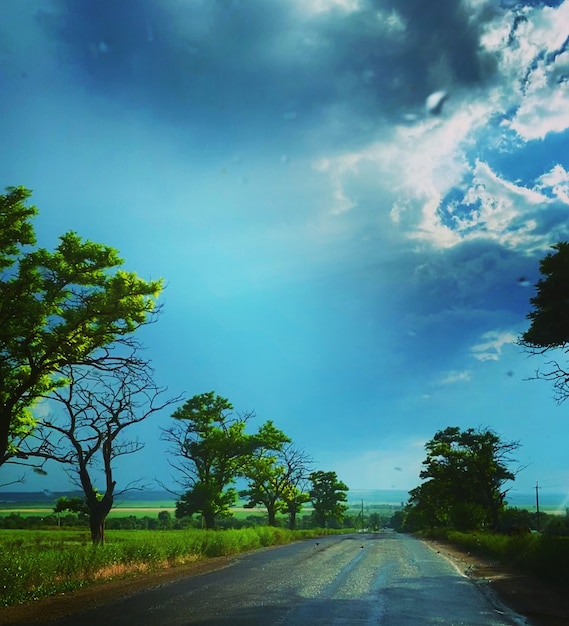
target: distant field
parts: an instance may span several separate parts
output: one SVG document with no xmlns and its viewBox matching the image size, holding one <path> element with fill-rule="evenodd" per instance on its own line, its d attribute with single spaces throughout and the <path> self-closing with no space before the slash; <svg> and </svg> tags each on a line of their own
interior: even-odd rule
<svg viewBox="0 0 569 626">
<path fill-rule="evenodd" d="M 154 517 L 161 511 L 175 512 L 175 498 L 167 491 L 155 490 L 153 491 L 127 493 L 116 500 L 116 505 L 111 512 L 111 517 L 117 517 L 133 515 L 138 517 L 149 516 Z M 375 513 L 388 518 L 408 500 L 408 492 L 401 490 L 354 490 L 348 492 L 349 515 L 356 515 L 361 512 L 362 502 L 365 516 Z M 20 513 L 24 515 L 52 515 L 54 503 L 60 495 L 81 496 L 80 492 L 46 492 L 33 493 L 13 492 L 0 492 L 0 517 L 13 513 Z M 540 510 L 546 513 L 564 515 L 569 504 L 569 497 L 561 493 L 547 493 L 540 493 Z M 536 511 L 535 494 L 512 491 L 507 496 L 508 506 L 532 511 Z M 244 502 L 240 501 L 233 510 L 235 517 L 242 519 L 252 515 L 261 515 L 265 513 L 263 508 L 247 509 L 243 507 Z M 305 506 L 301 514 L 309 514 L 312 510 L 310 506 Z"/>
</svg>

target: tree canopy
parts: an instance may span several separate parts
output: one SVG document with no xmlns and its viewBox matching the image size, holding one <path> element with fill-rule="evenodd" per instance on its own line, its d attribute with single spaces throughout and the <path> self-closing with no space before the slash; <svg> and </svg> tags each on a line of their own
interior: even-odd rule
<svg viewBox="0 0 569 626">
<path fill-rule="evenodd" d="M 32 409 L 39 398 L 68 383 L 62 372 L 63 367 L 96 361 L 99 351 L 119 339 L 129 335 L 148 320 L 162 286 L 162 281 L 145 281 L 133 273 L 122 270 L 123 261 L 114 248 L 82 239 L 74 231 L 62 235 L 54 251 L 35 246 L 36 236 L 31 221 L 38 209 L 25 203 L 32 193 L 24 187 L 11 187 L 0 199 L 0 466 L 17 455 L 22 441 L 33 431 L 36 423 Z"/>
<path fill-rule="evenodd" d="M 427 454 L 420 477 L 426 481 L 410 492 L 409 518 L 415 526 L 453 526 L 462 530 L 481 528 L 497 528 L 500 514 L 504 510 L 506 490 L 503 485 L 515 479 L 515 474 L 507 466 L 512 462 L 511 453 L 519 447 L 518 442 L 505 442 L 495 433 L 487 428 L 479 430 L 470 428 L 463 431 L 456 427 L 449 427 L 439 432 L 425 445 Z"/>
<path fill-rule="evenodd" d="M 559 242 L 551 247 L 556 252 L 547 254 L 540 262 L 540 272 L 544 278 L 540 279 L 536 285 L 536 295 L 529 300 L 533 309 L 527 316 L 531 323 L 529 328 L 522 336 L 522 340 L 525 344 L 539 348 L 552 348 L 565 346 L 569 341 L 569 242 Z"/>
<path fill-rule="evenodd" d="M 317 471 L 311 473 L 309 477 L 312 483 L 312 487 L 309 493 L 314 510 L 314 516 L 317 525 L 324 528 L 331 522 L 340 523 L 343 519 L 345 513 L 348 509 L 347 504 L 346 506 L 348 486 L 338 479 L 336 472 L 328 471 Z"/>
<path fill-rule="evenodd" d="M 170 427 L 163 429 L 163 438 L 171 444 L 170 452 L 174 459 L 170 465 L 179 472 L 180 478 L 176 481 L 187 490 L 177 503 L 176 516 L 181 517 L 201 513 L 207 528 L 214 528 L 216 518 L 231 515 L 230 507 L 235 503 L 237 492 L 232 486 L 238 476 L 242 476 L 254 453 L 261 450 L 267 451 L 277 449 L 289 439 L 269 421 L 265 422 L 254 435 L 246 433 L 245 427 L 252 414 L 241 416 L 232 414 L 233 406 L 229 401 L 212 391 L 193 396 L 172 414 L 175 421 Z"/>
<path fill-rule="evenodd" d="M 541 354 L 558 349 L 567 352 L 569 345 L 569 242 L 560 242 L 551 247 L 555 252 L 547 254 L 540 263 L 540 271 L 543 277 L 536 285 L 536 295 L 529 300 L 533 309 L 527 316 L 530 321 L 530 326 L 526 332 L 522 334 L 520 343 L 533 352 Z M 541 369 L 537 369 L 536 378 L 546 380 L 553 384 L 556 400 L 563 403 L 569 396 L 569 367 L 554 358 Z"/>
<path fill-rule="evenodd" d="M 282 433 L 280 442 L 272 449 L 261 448 L 255 452 L 245 466 L 243 474 L 248 481 L 248 488 L 238 494 L 249 499 L 244 507 L 251 508 L 260 505 L 266 507 L 268 518 L 268 524 L 272 526 L 276 525 L 276 516 L 278 512 L 287 513 L 289 517 L 289 527 L 294 528 L 297 514 L 304 502 L 308 501 L 308 494 L 302 492 L 300 486 L 308 477 L 308 468 L 312 461 L 305 453 L 294 446 L 288 437 Z"/>
</svg>

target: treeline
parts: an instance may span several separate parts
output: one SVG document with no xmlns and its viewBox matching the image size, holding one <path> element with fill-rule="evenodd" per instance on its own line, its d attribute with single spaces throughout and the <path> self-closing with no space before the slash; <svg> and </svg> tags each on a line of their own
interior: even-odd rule
<svg viewBox="0 0 569 626">
<path fill-rule="evenodd" d="M 489 429 L 471 429 L 462 430 L 456 427 L 449 427 L 436 433 L 434 437 L 425 444 L 426 456 L 420 476 L 423 481 L 419 486 L 409 492 L 410 498 L 402 510 L 395 512 L 390 521 L 390 526 L 400 532 L 412 532 L 441 529 L 449 529 L 463 532 L 484 531 L 514 535 L 526 533 L 532 530 L 559 536 L 569 535 L 569 517 L 533 512 L 507 506 L 508 484 L 514 481 L 519 470 L 509 467 L 515 462 L 511 455 L 519 448 L 520 443 L 503 441 L 496 433 Z"/>
<path fill-rule="evenodd" d="M 138 329 L 155 321 L 160 310 L 157 299 L 163 287 L 163 280 L 146 281 L 125 269 L 116 249 L 83 239 L 75 232 L 64 233 L 54 251 L 37 247 L 32 220 L 38 209 L 26 203 L 32 193 L 24 187 L 11 187 L 0 199 L 0 468 L 7 463 L 23 464 L 42 476 L 51 462 L 62 464 L 84 493 L 79 501 L 58 500 L 54 512 L 72 511 L 87 516 L 93 544 L 103 543 L 107 518 L 121 489 L 117 487 L 116 458 L 141 451 L 145 442 L 125 436 L 135 425 L 183 401 L 182 396 L 169 396 L 166 389 L 156 384 L 152 367 L 135 335 Z M 276 525 L 279 512 L 287 514 L 289 528 L 296 528 L 296 519 L 304 503 L 311 501 L 316 526 L 341 525 L 346 509 L 346 487 L 333 472 L 314 471 L 311 458 L 269 420 L 253 433 L 245 431 L 252 414 L 234 414 L 228 400 L 211 392 L 191 397 L 173 412 L 171 425 L 163 429 L 163 437 L 170 445 L 169 459 L 178 485 L 176 519 L 199 517 L 206 529 L 218 528 L 229 516 L 238 495 L 247 499 L 247 508 L 265 507 L 269 525 Z M 247 488 L 239 495 L 234 487 L 238 478 L 247 482 Z M 44 402 L 44 411 L 35 411 L 40 402 Z"/>
<path fill-rule="evenodd" d="M 501 534 L 516 537 L 533 531 L 550 536 L 569 536 L 569 516 L 564 516 L 542 512 L 538 513 L 523 509 L 506 507 L 500 517 L 500 522 L 495 531 Z M 420 530 L 432 530 L 438 528 L 449 528 L 440 526 L 431 527 L 414 525 L 408 516 L 408 508 L 394 513 L 389 522 L 389 526 L 398 532 L 416 532 Z"/>
<path fill-rule="evenodd" d="M 156 516 L 138 516 L 132 515 L 111 517 L 106 520 L 106 530 L 185 530 L 189 528 L 200 529 L 202 525 L 201 519 L 197 516 L 193 518 L 185 517 L 177 518 L 168 511 L 162 511 Z M 12 513 L 0 517 L 0 529 L 51 530 L 58 529 L 89 529 L 89 523 L 85 516 L 69 513 L 65 515 L 23 515 L 19 513 Z M 233 529 L 252 528 L 268 525 L 266 514 L 254 514 L 244 517 L 227 517 L 218 521 L 217 529 Z M 353 529 L 362 529 L 361 516 L 345 514 L 341 522 L 333 520 L 327 525 L 330 530 Z M 367 530 L 376 531 L 390 524 L 390 516 L 371 515 L 364 517 L 364 525 Z M 308 530 L 322 528 L 316 525 L 314 516 L 306 513 L 298 518 L 295 530 Z M 284 528 L 288 526 L 286 519 L 278 516 L 274 528 Z"/>
</svg>

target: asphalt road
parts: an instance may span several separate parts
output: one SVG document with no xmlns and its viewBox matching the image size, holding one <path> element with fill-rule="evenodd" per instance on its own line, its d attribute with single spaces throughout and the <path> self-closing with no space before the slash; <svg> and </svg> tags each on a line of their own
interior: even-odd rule
<svg viewBox="0 0 569 626">
<path fill-rule="evenodd" d="M 500 626 L 525 623 L 494 606 L 474 583 L 460 574 L 454 566 L 424 543 L 411 537 L 389 533 L 322 538 L 261 551 L 238 557 L 226 568 L 198 576 L 186 578 L 129 596 L 109 604 L 50 623 L 51 626 L 106 626 L 121 625 L 152 626 L 226 625 L 301 626 L 375 625 L 386 626 L 427 626 L 431 625 Z"/>
</svg>

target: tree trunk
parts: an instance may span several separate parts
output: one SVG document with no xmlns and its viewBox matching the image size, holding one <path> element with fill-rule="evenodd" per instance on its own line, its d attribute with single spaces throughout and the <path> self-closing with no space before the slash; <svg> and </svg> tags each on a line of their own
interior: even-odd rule
<svg viewBox="0 0 569 626">
<path fill-rule="evenodd" d="M 205 523 L 205 526 L 206 530 L 211 530 L 215 529 L 215 515 L 213 511 L 203 511 L 202 514 L 203 519 Z"/>
<path fill-rule="evenodd" d="M 94 546 L 99 545 L 104 545 L 105 518 L 100 516 L 93 513 L 89 517 L 89 521 L 92 543 Z"/>
<path fill-rule="evenodd" d="M 289 511 L 289 529 L 293 531 L 296 527 L 296 517 L 297 513 L 296 509 L 292 509 L 290 510 Z"/>
<path fill-rule="evenodd" d="M 7 453 L 11 421 L 11 411 L 5 407 L 0 413 L 0 466 L 4 464 L 8 460 L 9 456 Z"/>
<path fill-rule="evenodd" d="M 92 542 L 95 546 L 104 544 L 105 536 L 105 524 L 106 518 L 112 507 L 113 503 L 113 497 L 105 495 L 102 500 L 98 500 L 94 503 L 88 504 L 89 508 L 89 522 Z"/>
<path fill-rule="evenodd" d="M 268 525 L 271 526 L 276 526 L 276 506 L 274 505 L 270 504 L 266 505 L 268 517 Z"/>
</svg>

